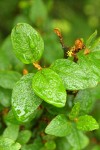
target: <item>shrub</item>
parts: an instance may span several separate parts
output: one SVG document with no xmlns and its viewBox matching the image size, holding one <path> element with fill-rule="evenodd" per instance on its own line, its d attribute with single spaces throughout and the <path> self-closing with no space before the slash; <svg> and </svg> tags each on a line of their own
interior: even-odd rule
<svg viewBox="0 0 100 150">
<path fill-rule="evenodd" d="M 5 57 L 7 58 L 5 62 L 2 66 L 2 68 L 13 68 L 8 71 L 0 71 L 0 97 L 1 95 L 0 103 L 1 103 L 0 107 L 2 114 L 1 122 L 1 126 L 0 149 L 9 150 L 20 150 L 18 149 L 27 150 L 80 150 L 85 148 L 89 143 L 89 138 L 92 133 L 91 131 L 95 130 L 99 128 L 99 124 L 90 112 L 92 111 L 97 99 L 100 99 L 100 43 L 100 38 L 96 38 L 97 32 L 95 31 L 84 44 L 83 39 L 76 40 L 74 46 L 70 47 L 63 46 L 62 37 L 60 32 L 57 28 L 55 33 L 59 36 L 65 55 L 63 58 L 57 59 L 51 64 L 44 67 L 42 63 L 41 63 L 44 50 L 44 41 L 39 33 L 27 23 L 18 23 L 13 29 L 11 33 L 11 39 L 13 48 L 13 52 L 5 52 L 4 48 L 2 48 L 2 61 Z M 13 66 L 10 66 L 12 59 L 13 61 Z M 4 128 L 5 124 L 8 127 Z M 6 40 L 9 41 L 10 37 Z M 10 105 L 10 100 L 11 102 L 11 108 Z M 21 71 L 22 71 L 23 69 L 23 75 Z"/>
</svg>

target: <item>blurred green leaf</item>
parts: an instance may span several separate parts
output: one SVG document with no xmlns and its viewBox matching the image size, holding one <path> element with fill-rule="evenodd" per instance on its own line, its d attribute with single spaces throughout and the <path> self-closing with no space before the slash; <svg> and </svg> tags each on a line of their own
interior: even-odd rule
<svg viewBox="0 0 100 150">
<path fill-rule="evenodd" d="M 33 116 L 37 114 L 36 113 L 35 111 L 41 103 L 43 101 L 38 97 L 36 96 L 32 89 L 32 79 L 34 75 L 35 74 L 31 73 L 26 75 L 25 75 L 18 81 L 13 89 L 12 96 L 12 108 L 14 113 L 16 117 L 19 121 L 24 122 L 31 120 L 31 119 L 35 117 Z"/>
<path fill-rule="evenodd" d="M 30 130 L 23 130 L 20 132 L 19 133 L 17 141 L 19 143 L 22 145 L 26 144 L 29 140 L 30 139 L 32 134 Z"/>
<path fill-rule="evenodd" d="M 5 54 L 5 53 L 0 50 L 0 71 L 3 70 L 10 70 L 12 68 L 11 64 L 10 64 L 8 59 Z"/>
<path fill-rule="evenodd" d="M 18 150 L 22 147 L 21 146 L 19 143 L 15 143 L 12 139 L 1 137 L 0 138 L 0 150 Z"/>
<path fill-rule="evenodd" d="M 0 87 L 0 103 L 5 107 L 9 107 L 11 103 L 11 92 L 13 92 L 9 89 L 5 89 Z"/>
<path fill-rule="evenodd" d="M 11 35 L 12 43 L 14 51 L 14 52 L 16 55 L 23 63 L 28 64 L 38 61 L 39 61 L 42 55 L 44 48 L 44 44 L 42 39 L 38 32 L 34 29 L 28 24 L 24 23 L 18 23 L 13 29 Z"/>
<path fill-rule="evenodd" d="M 10 110 L 5 117 L 6 118 L 4 118 L 7 123 L 11 123 L 17 125 L 21 124 L 23 122 L 20 122 L 16 119 L 12 110 L 11 108 Z"/>
<path fill-rule="evenodd" d="M 88 89 L 82 90 L 79 91 L 76 96 L 74 100 L 74 104 L 75 103 L 79 102 L 80 104 L 80 113 L 81 115 L 86 114 L 92 111 L 93 108 L 95 104 L 96 100 L 100 99 L 100 85 L 99 83 L 96 87 Z"/>
<path fill-rule="evenodd" d="M 94 130 L 99 128 L 99 124 L 97 122 L 93 117 L 88 115 L 86 115 L 78 117 L 78 121 L 76 123 L 77 127 L 79 130 L 90 131 Z"/>
<path fill-rule="evenodd" d="M 100 146 L 98 145 L 97 145 L 93 147 L 92 150 L 100 150 Z"/>
<path fill-rule="evenodd" d="M 73 150 L 75 149 L 76 150 L 84 149 L 89 143 L 89 140 L 87 136 L 81 132 L 82 131 L 77 130 L 75 126 L 73 126 L 70 134 L 66 137 L 68 141 L 73 148 Z"/>
<path fill-rule="evenodd" d="M 33 23 L 38 24 L 36 25 L 41 24 L 46 20 L 47 16 L 47 11 L 45 6 L 42 0 L 34 0 L 31 5 L 30 12 L 29 11 L 29 16 L 32 22 Z"/>
<path fill-rule="evenodd" d="M 86 47 L 88 48 L 92 48 L 91 47 L 96 38 L 97 34 L 97 29 L 88 39 L 86 43 Z"/>
<path fill-rule="evenodd" d="M 11 124 L 4 130 L 3 135 L 4 138 L 8 138 L 14 140 L 15 141 L 17 139 L 19 130 L 19 126 L 17 125 Z"/>
<path fill-rule="evenodd" d="M 72 147 L 68 142 L 68 141 L 66 137 L 61 137 L 63 138 L 57 138 L 56 142 L 57 148 L 57 150 L 76 150 L 72 148 Z"/>
<path fill-rule="evenodd" d="M 73 106 L 71 111 L 69 115 L 70 120 L 74 120 L 78 115 L 80 110 L 80 103 L 78 101 L 77 104 L 76 102 L 74 106 Z"/>
<path fill-rule="evenodd" d="M 21 78 L 21 74 L 17 72 L 13 71 L 0 71 L 0 86 L 7 89 L 13 89 L 14 86 L 17 81 Z"/>
<path fill-rule="evenodd" d="M 56 36 L 54 32 L 52 32 L 53 28 L 52 30 L 47 33 L 49 34 L 45 34 L 43 37 L 45 45 L 44 44 L 45 49 L 44 47 L 44 52 L 42 58 L 42 63 L 47 66 L 47 65 L 51 65 L 51 63 L 52 63 L 56 60 L 64 57 L 64 54 L 63 49 L 62 49 L 57 37 Z M 53 44 L 50 44 L 51 43 Z"/>
<path fill-rule="evenodd" d="M 90 48 L 91 52 L 100 52 L 100 37 L 98 38 L 94 41 L 93 42 Z M 100 57 L 99 56 L 99 58 L 100 58 Z"/>
<path fill-rule="evenodd" d="M 54 135 L 60 137 L 66 136 L 66 135 L 70 134 L 71 130 L 71 126 L 70 122 L 68 122 L 65 116 L 66 115 L 60 114 L 62 115 L 57 115 L 49 124 L 46 128 L 45 131 L 47 134 Z"/>
<path fill-rule="evenodd" d="M 48 69 L 43 69 L 39 71 L 35 74 L 33 78 L 32 85 L 34 92 L 45 101 L 48 103 L 53 105 L 57 107 L 64 107 L 64 106 L 66 102 L 66 92 L 62 82 L 59 76 L 55 72 L 50 69 L 46 68 Z"/>
<path fill-rule="evenodd" d="M 22 23 L 29 23 L 29 21 L 30 23 L 29 18 L 26 18 L 28 17 L 22 14 L 21 14 L 17 16 L 16 17 L 13 24 L 14 24 L 14 27 L 17 23 L 21 22 Z"/>
<path fill-rule="evenodd" d="M 39 139 L 39 135 L 38 138 L 36 138 L 32 144 L 29 144 L 22 146 L 22 150 L 40 150 L 42 148 L 43 144 L 40 138 Z"/>
<path fill-rule="evenodd" d="M 53 141 L 47 141 L 44 146 L 45 148 L 45 150 L 55 150 L 56 146 L 56 143 Z"/>
<path fill-rule="evenodd" d="M 5 63 L 5 61 L 8 61 L 9 65 L 7 69 L 8 71 L 8 69 L 12 69 L 12 68 L 19 71 L 23 71 L 22 70 L 24 66 L 24 64 L 18 59 L 17 58 L 13 52 L 13 49 L 11 41 L 11 36 L 8 36 L 4 41 L 1 47 L 1 52 L 4 53 L 5 57 L 4 58 L 5 60 L 1 63 Z"/>
</svg>

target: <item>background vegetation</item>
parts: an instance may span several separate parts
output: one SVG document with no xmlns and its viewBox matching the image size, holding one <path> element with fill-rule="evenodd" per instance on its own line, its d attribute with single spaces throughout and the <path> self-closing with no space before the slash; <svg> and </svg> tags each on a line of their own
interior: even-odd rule
<svg viewBox="0 0 100 150">
<path fill-rule="evenodd" d="M 100 0 L 63 0 L 8 0 L 0 0 L 0 70 L 13 70 L 23 73 L 23 69 L 26 68 L 31 73 L 34 66 L 29 65 L 25 65 L 18 60 L 13 53 L 10 35 L 12 28 L 19 22 L 24 22 L 29 24 L 34 27 L 38 31 L 39 31 L 42 36 L 44 41 L 45 47 L 44 53 L 40 62 L 42 66 L 48 66 L 58 58 L 63 58 L 63 51 L 59 42 L 58 38 L 54 32 L 54 28 L 59 28 L 63 34 L 64 42 L 68 47 L 74 45 L 74 41 L 78 38 L 83 38 L 85 42 L 92 33 L 96 30 L 98 31 L 98 36 L 100 36 Z M 11 106 L 10 104 L 11 98 L 11 89 L 7 90 L 0 87 L 0 135 L 2 135 L 7 126 L 7 120 L 9 117 L 6 119 L 6 117 Z M 99 150 L 100 148 L 100 129 L 87 134 L 90 139 L 89 146 L 84 149 Z M 94 104 L 90 112 L 100 124 L 100 101 L 98 100 Z M 63 145 L 63 150 L 67 150 L 67 149 L 71 150 L 69 145 L 65 145 L 67 139 L 61 138 L 61 145 L 58 139 L 57 150 L 61 150 Z M 25 132 L 26 136 L 27 134 L 28 139 L 21 141 L 23 145 L 27 143 L 31 136 L 31 132 Z M 31 124 L 26 124 L 25 129 L 30 129 Z M 20 141 L 21 134 L 17 140 L 19 143 Z M 23 150 L 28 149 L 28 147 L 23 147 Z M 33 72 L 37 72 L 34 68 Z M 10 129 L 14 128 L 15 131 L 15 126 Z M 24 136 L 23 132 L 21 136 Z M 36 142 L 37 146 L 38 144 L 37 140 Z M 55 149 L 55 144 L 53 143 Z M 98 99 L 100 98 L 98 95 Z M 23 126 L 20 127 L 23 128 Z M 32 132 L 32 127 L 31 130 Z"/>
</svg>

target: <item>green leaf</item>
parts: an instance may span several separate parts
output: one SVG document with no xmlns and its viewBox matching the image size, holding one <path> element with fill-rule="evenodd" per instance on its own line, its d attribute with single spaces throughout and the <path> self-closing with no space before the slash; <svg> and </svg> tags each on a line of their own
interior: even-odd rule
<svg viewBox="0 0 100 150">
<path fill-rule="evenodd" d="M 94 96 L 96 100 L 99 99 L 100 99 L 100 82 L 97 86 L 91 89 L 90 89 L 93 96 Z"/>
<path fill-rule="evenodd" d="M 20 132 L 19 133 L 17 141 L 18 143 L 22 144 L 22 145 L 27 143 L 31 137 L 32 134 L 30 130 L 23 130 Z"/>
<path fill-rule="evenodd" d="M 94 55 L 94 53 L 90 53 L 89 55 L 82 55 L 80 52 L 78 55 L 78 63 L 83 71 L 86 75 L 86 76 L 88 83 L 89 86 L 86 88 L 95 87 L 100 81 L 100 63 L 99 59 L 96 59 Z"/>
<path fill-rule="evenodd" d="M 65 116 L 65 115 L 62 114 L 57 116 L 49 123 L 50 124 L 46 127 L 45 132 L 46 133 L 52 135 L 59 136 L 57 137 L 62 137 L 68 135 L 71 131 L 71 126 L 69 122 L 67 120 Z"/>
<path fill-rule="evenodd" d="M 70 60 L 66 59 L 59 59 L 57 60 L 52 64 L 50 68 L 53 70 L 60 76 L 64 83 L 66 89 L 69 90 L 76 90 L 83 89 L 95 86 L 97 85 L 97 76 L 95 77 L 92 76 L 94 75 L 90 69 L 90 72 L 91 71 L 89 75 L 88 76 L 89 71 L 87 69 L 86 71 L 85 67 L 88 69 L 89 69 L 89 65 L 88 68 L 87 68 L 87 61 L 84 62 L 84 68 L 83 67 L 82 69 L 83 65 L 81 62 L 82 66 L 79 63 L 79 65 L 75 63 Z"/>
<path fill-rule="evenodd" d="M 89 113 L 92 109 L 96 100 L 96 97 L 93 95 L 96 94 L 96 91 L 93 91 L 94 87 L 93 89 L 91 88 L 92 89 L 81 90 L 78 92 L 74 100 L 74 104 L 75 103 L 79 102 L 80 104 L 80 114 L 85 114 Z"/>
<path fill-rule="evenodd" d="M 97 145 L 93 147 L 92 150 L 100 150 L 100 146 L 98 145 Z"/>
<path fill-rule="evenodd" d="M 68 142 L 67 138 L 65 137 L 61 137 L 63 138 L 57 138 L 56 142 L 57 148 L 57 150 L 74 150 L 76 149 L 73 149 L 69 143 Z"/>
<path fill-rule="evenodd" d="M 19 130 L 19 126 L 17 125 L 11 124 L 4 130 L 3 135 L 3 137 L 11 139 L 15 141 L 17 139 Z"/>
<path fill-rule="evenodd" d="M 77 127 L 79 130 L 90 131 L 94 130 L 99 128 L 99 125 L 93 117 L 88 115 L 83 115 L 85 116 L 81 116 L 79 117 L 77 122 L 76 123 Z"/>
<path fill-rule="evenodd" d="M 74 120 L 78 115 L 80 110 L 80 103 L 78 102 L 76 103 L 75 104 L 72 109 L 69 115 L 70 120 Z"/>
<path fill-rule="evenodd" d="M 19 71 L 23 71 L 22 70 L 24 66 L 24 64 L 18 59 L 17 58 L 13 52 L 12 41 L 11 43 L 11 38 L 9 35 L 4 41 L 1 47 L 1 51 L 3 55 L 4 53 L 5 58 L 4 56 L 5 60 L 1 63 L 5 63 L 5 61 L 8 61 L 9 65 L 7 68 L 7 70 L 12 68 Z"/>
<path fill-rule="evenodd" d="M 100 52 L 100 37 L 96 39 L 93 43 L 90 49 L 92 53 L 93 52 Z M 99 58 L 100 58 L 100 57 L 99 56 Z"/>
<path fill-rule="evenodd" d="M 86 43 L 86 47 L 91 48 L 91 46 L 93 43 L 97 35 L 97 29 L 89 38 Z"/>
<path fill-rule="evenodd" d="M 41 24 L 46 20 L 47 16 L 47 11 L 45 6 L 42 0 L 37 0 L 33 1 L 33 2 L 30 9 L 29 15 L 32 22 L 33 23 L 37 24 Z M 36 13 L 39 12 L 41 13 Z"/>
<path fill-rule="evenodd" d="M 29 73 L 31 74 L 24 75 L 16 84 L 13 90 L 12 95 L 12 108 L 14 113 L 16 117 L 19 121 L 24 122 L 28 121 L 35 117 L 34 115 L 36 115 L 35 111 L 41 103 L 43 101 L 38 97 L 36 96 L 32 88 L 32 79 L 34 75 L 33 73 Z"/>
<path fill-rule="evenodd" d="M 66 92 L 61 79 L 60 78 L 55 72 L 50 69 L 43 69 L 41 70 L 35 74 L 33 78 L 32 85 L 34 92 L 41 98 L 48 103 L 53 105 L 57 107 L 64 107 L 66 102 Z"/>
<path fill-rule="evenodd" d="M 13 71 L 0 71 L 0 85 L 1 87 L 9 89 L 13 89 L 14 86 L 17 81 L 21 78 L 21 74 L 17 72 Z"/>
<path fill-rule="evenodd" d="M 42 58 L 42 62 L 46 67 L 47 64 L 50 65 L 56 60 L 64 57 L 64 53 L 60 46 L 61 46 L 59 42 L 58 43 L 58 39 L 56 35 L 51 31 L 49 31 L 49 34 L 45 34 L 43 38 L 44 39 L 45 47 L 44 52 Z M 50 44 L 51 43 L 53 44 Z"/>
<path fill-rule="evenodd" d="M 77 130 L 75 126 L 73 126 L 70 134 L 66 137 L 68 141 L 73 148 L 73 150 L 76 149 L 74 150 L 79 150 L 83 149 L 89 144 L 89 140 L 87 136 L 81 132 L 82 131 Z"/>
<path fill-rule="evenodd" d="M 22 124 L 22 122 L 20 122 L 16 119 L 12 110 L 11 108 L 10 110 L 7 114 L 7 116 L 6 114 L 4 120 L 5 118 L 5 122 L 10 123 L 17 125 Z"/>
<path fill-rule="evenodd" d="M 40 150 L 42 148 L 43 144 L 41 139 L 38 135 L 38 138 L 35 138 L 33 143 L 31 144 L 29 144 L 22 146 L 22 150 Z"/>
<path fill-rule="evenodd" d="M 46 108 L 49 113 L 55 115 L 62 114 L 66 113 L 66 107 L 59 108 L 54 106 L 47 103 L 43 103 L 44 107 Z"/>
<path fill-rule="evenodd" d="M 22 147 L 21 146 L 19 143 L 15 143 L 12 139 L 1 137 L 0 138 L 0 150 L 18 150 Z"/>
<path fill-rule="evenodd" d="M 9 89 L 5 89 L 0 87 L 0 103 L 5 107 L 9 107 L 10 106 L 11 98 L 11 92 L 13 92 Z"/>
<path fill-rule="evenodd" d="M 56 148 L 56 143 L 53 141 L 47 141 L 44 146 L 45 148 L 45 150 L 55 150 Z"/>
<path fill-rule="evenodd" d="M 35 62 L 39 60 L 40 60 L 41 57 L 44 49 L 44 44 L 42 39 L 38 32 L 34 29 L 28 24 L 24 23 L 18 23 L 13 29 L 11 35 L 12 43 L 14 50 L 14 52 L 16 55 L 23 63 L 28 64 Z"/>
<path fill-rule="evenodd" d="M 5 53 L 0 50 L 0 70 L 10 70 L 12 68 L 11 64 L 10 64 L 8 59 L 5 54 Z"/>
</svg>

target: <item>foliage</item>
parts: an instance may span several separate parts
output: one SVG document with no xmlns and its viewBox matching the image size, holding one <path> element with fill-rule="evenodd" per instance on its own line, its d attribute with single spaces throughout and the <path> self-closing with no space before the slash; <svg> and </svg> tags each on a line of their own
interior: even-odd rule
<svg viewBox="0 0 100 150">
<path fill-rule="evenodd" d="M 100 131 L 99 127 L 100 123 L 99 111 L 100 89 L 100 39 L 97 35 L 97 30 L 88 38 L 86 38 L 96 26 L 99 35 L 98 23 L 95 20 L 95 26 L 91 26 L 91 20 L 89 22 L 89 17 L 91 18 L 91 14 L 87 14 L 88 17 L 88 24 L 86 24 L 84 19 L 79 17 L 78 14 L 81 10 L 76 6 L 78 0 L 73 5 L 72 1 L 67 2 L 63 0 L 63 1 L 55 2 L 52 0 L 45 1 L 41 0 L 31 0 L 27 1 L 23 0 L 20 1 L 16 0 L 10 0 L 12 5 L 6 10 L 2 10 L 0 17 L 3 18 L 3 13 L 7 14 L 8 18 L 1 26 L 3 32 L 6 28 L 6 33 L 4 36 L 2 31 L 0 40 L 1 45 L 0 50 L 0 123 L 0 150 L 63 150 L 76 150 L 87 149 L 98 150 L 100 147 L 99 143 L 100 137 Z M 62 35 L 58 28 L 54 34 L 53 29 L 56 27 L 60 28 L 64 34 L 64 39 L 69 39 L 68 44 L 72 44 L 74 39 L 80 35 L 83 37 L 76 40 L 72 47 L 64 44 Z M 89 2 L 95 6 L 95 1 L 89 0 L 82 2 L 83 7 L 79 2 L 80 9 L 82 6 L 86 14 L 89 8 Z M 65 7 L 63 4 L 67 4 L 68 12 L 71 16 L 67 14 L 64 16 L 65 12 L 65 8 L 63 9 L 62 14 L 60 9 L 58 10 L 59 14 L 56 14 L 56 9 L 55 5 Z M 81 29 L 84 26 L 85 33 L 78 28 L 81 31 L 79 35 L 74 30 L 76 25 L 81 22 L 82 21 Z M 14 12 L 14 8 L 16 9 L 15 14 L 16 18 L 9 22 L 9 18 L 13 18 L 10 13 Z M 6 5 L 6 0 L 0 1 L 0 7 Z M 74 23 L 72 28 L 70 18 L 73 18 Z M 60 12 L 65 19 L 60 19 Z M 82 10 L 80 15 L 84 15 Z M 96 139 L 94 143 L 92 139 Z M 49 15 L 53 16 L 50 19 Z M 4 39 L 7 35 L 9 36 L 5 39 Z M 53 19 L 54 15 L 56 19 Z M 58 38 L 60 38 L 60 44 Z"/>
</svg>

